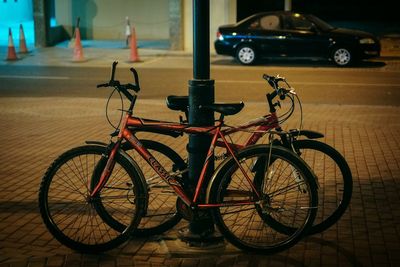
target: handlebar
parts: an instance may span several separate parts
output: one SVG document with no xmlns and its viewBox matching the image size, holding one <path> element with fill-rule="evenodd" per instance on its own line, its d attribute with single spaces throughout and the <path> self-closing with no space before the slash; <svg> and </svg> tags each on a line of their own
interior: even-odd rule
<svg viewBox="0 0 400 267">
<path fill-rule="evenodd" d="M 295 94 L 294 90 L 290 86 L 287 82 L 285 78 L 278 75 L 276 76 L 272 76 L 265 74 L 264 73 L 263 77 L 269 84 L 270 86 L 274 88 L 275 92 L 274 97 L 277 95 L 279 95 L 280 99 L 283 100 L 284 100 L 286 95 L 290 93 L 291 94 Z M 290 90 L 280 86 L 279 85 L 280 82 L 284 82 L 286 85 L 286 86 L 290 88 Z"/>
<path fill-rule="evenodd" d="M 280 77 L 279 74 L 275 77 L 276 76 L 271 76 L 267 74 L 263 74 L 263 78 L 273 87 L 274 87 L 274 88 L 278 86 L 278 83 L 282 81 L 286 81 L 284 77 Z"/>
<path fill-rule="evenodd" d="M 294 90 L 288 83 L 285 78 L 278 75 L 276 76 L 272 76 L 265 74 L 264 73 L 263 77 L 269 84 L 274 90 L 272 93 L 268 93 L 267 96 L 268 103 L 270 108 L 270 112 L 274 112 L 276 111 L 275 106 L 280 106 L 280 105 L 279 101 L 275 103 L 272 102 L 275 97 L 279 96 L 280 100 L 284 100 L 285 99 L 287 94 L 296 94 Z M 279 85 L 280 82 L 284 82 L 289 89 L 284 88 Z"/>
<path fill-rule="evenodd" d="M 134 96 L 127 90 L 132 90 L 136 93 L 140 92 L 140 87 L 138 73 L 133 67 L 129 69 L 132 73 L 134 77 L 134 84 L 130 83 L 125 84 L 121 84 L 118 80 L 115 80 L 115 77 L 116 67 L 118 63 L 117 61 L 114 61 L 112 65 L 110 81 L 107 83 L 99 84 L 98 83 L 97 88 L 104 87 L 113 87 L 120 92 L 122 92 L 131 102 L 134 100 Z"/>
</svg>

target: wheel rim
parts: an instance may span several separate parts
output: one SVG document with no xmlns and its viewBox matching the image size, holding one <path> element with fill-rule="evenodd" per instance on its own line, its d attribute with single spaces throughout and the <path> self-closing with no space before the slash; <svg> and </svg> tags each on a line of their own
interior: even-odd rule
<svg viewBox="0 0 400 267">
<path fill-rule="evenodd" d="M 349 51 L 346 49 L 342 48 L 337 50 L 336 50 L 334 54 L 334 61 L 339 65 L 344 66 L 342 65 L 346 65 L 350 62 L 351 58 L 351 55 Z"/>
<path fill-rule="evenodd" d="M 255 53 L 254 50 L 248 47 L 244 47 L 239 50 L 238 57 L 241 62 L 245 64 L 249 64 L 253 62 L 255 57 Z"/>
<path fill-rule="evenodd" d="M 47 173 L 42 183 L 40 190 L 39 202 L 42 216 L 46 225 L 50 231 L 60 242 L 69 247 L 82 252 L 98 252 L 113 248 L 125 241 L 129 237 L 129 233 L 138 225 L 140 219 L 137 215 L 139 205 L 131 205 L 117 214 L 117 209 L 121 209 L 118 200 L 127 198 L 124 191 L 121 197 L 115 194 L 109 195 L 106 188 L 102 192 L 101 198 L 104 206 L 115 208 L 111 214 L 120 221 L 124 222 L 128 226 L 123 229 L 116 230 L 105 222 L 102 217 L 97 208 L 99 201 L 98 197 L 90 197 L 90 181 L 92 174 L 96 168 L 97 162 L 101 159 L 104 148 L 96 147 L 81 147 L 63 154 L 54 165 L 53 169 Z M 122 165 L 116 164 L 114 173 L 119 173 L 120 177 L 124 176 L 123 170 L 128 170 L 126 164 Z M 125 172 L 126 176 L 131 180 L 131 173 Z M 113 188 L 119 188 L 114 183 Z"/>
</svg>

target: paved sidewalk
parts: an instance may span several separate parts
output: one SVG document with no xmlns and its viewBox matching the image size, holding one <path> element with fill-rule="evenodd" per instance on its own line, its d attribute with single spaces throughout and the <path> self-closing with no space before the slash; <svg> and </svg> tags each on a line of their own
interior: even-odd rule
<svg viewBox="0 0 400 267">
<path fill-rule="evenodd" d="M 270 256 L 248 254 L 240 251 L 227 244 L 225 249 L 214 249 L 205 253 L 189 249 L 176 238 L 176 230 L 186 226 L 184 222 L 164 235 L 146 239 L 135 239 L 115 250 L 99 255 L 82 255 L 65 248 L 50 235 L 42 223 L 37 206 L 37 197 L 40 180 L 52 160 L 66 149 L 83 144 L 85 140 L 107 140 L 111 130 L 104 117 L 105 99 L 81 98 L 27 98 L 0 98 L 0 126 L 2 130 L 0 136 L 0 203 L 0 267 L 46 266 L 50 267 L 89 266 L 289 266 L 400 266 L 400 107 L 334 105 L 304 105 L 305 123 L 304 128 L 320 131 L 326 135 L 324 141 L 332 145 L 344 155 L 352 170 L 354 181 L 353 197 L 349 209 L 338 223 L 325 232 L 306 238 L 289 250 Z M 156 112 L 159 119 L 176 120 L 177 114 L 166 109 L 163 100 L 139 100 L 137 106 L 138 115 L 152 118 Z M 229 123 L 243 122 L 260 115 L 264 111 L 257 108 L 265 103 L 247 103 L 241 115 L 230 118 Z M 185 144 L 179 141 L 162 139 L 185 156 Z M 297 126 L 296 121 L 289 121 L 288 128 Z"/>
</svg>

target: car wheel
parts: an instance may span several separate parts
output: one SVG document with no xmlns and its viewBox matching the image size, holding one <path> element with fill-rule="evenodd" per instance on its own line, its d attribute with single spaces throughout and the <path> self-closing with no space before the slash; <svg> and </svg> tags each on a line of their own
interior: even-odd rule
<svg viewBox="0 0 400 267">
<path fill-rule="evenodd" d="M 343 47 L 339 47 L 334 49 L 332 55 L 332 59 L 337 66 L 346 67 L 344 66 L 349 66 L 353 61 L 353 57 L 352 52 L 348 49 Z"/>
<path fill-rule="evenodd" d="M 254 48 L 250 46 L 246 45 L 243 45 L 239 47 L 236 54 L 236 57 L 239 62 L 244 65 L 250 65 L 255 63 L 256 59 L 256 53 Z"/>
</svg>

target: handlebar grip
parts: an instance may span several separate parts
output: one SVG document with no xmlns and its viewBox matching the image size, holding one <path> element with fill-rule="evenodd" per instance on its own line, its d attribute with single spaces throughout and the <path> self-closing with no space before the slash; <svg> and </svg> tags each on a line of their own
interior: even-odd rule
<svg viewBox="0 0 400 267">
<path fill-rule="evenodd" d="M 107 83 L 103 83 L 105 84 L 99 84 L 98 83 L 97 88 L 103 87 L 107 87 L 110 85 Z"/>
<path fill-rule="evenodd" d="M 269 83 L 269 85 L 275 89 L 278 85 L 277 84 L 276 78 L 274 76 L 266 75 L 268 74 L 263 74 L 263 78 Z"/>
<path fill-rule="evenodd" d="M 119 63 L 116 61 L 115 60 L 112 64 L 111 76 L 110 81 L 114 81 L 115 73 L 116 69 L 116 65 Z"/>
<path fill-rule="evenodd" d="M 268 80 L 272 77 L 266 74 L 263 74 L 263 78 L 268 81 L 270 81 Z"/>
<path fill-rule="evenodd" d="M 141 91 L 140 90 L 140 88 L 139 77 L 137 71 L 132 67 L 131 66 L 130 71 L 133 73 L 135 82 L 135 89 L 133 88 L 131 88 L 137 92 Z"/>
</svg>

